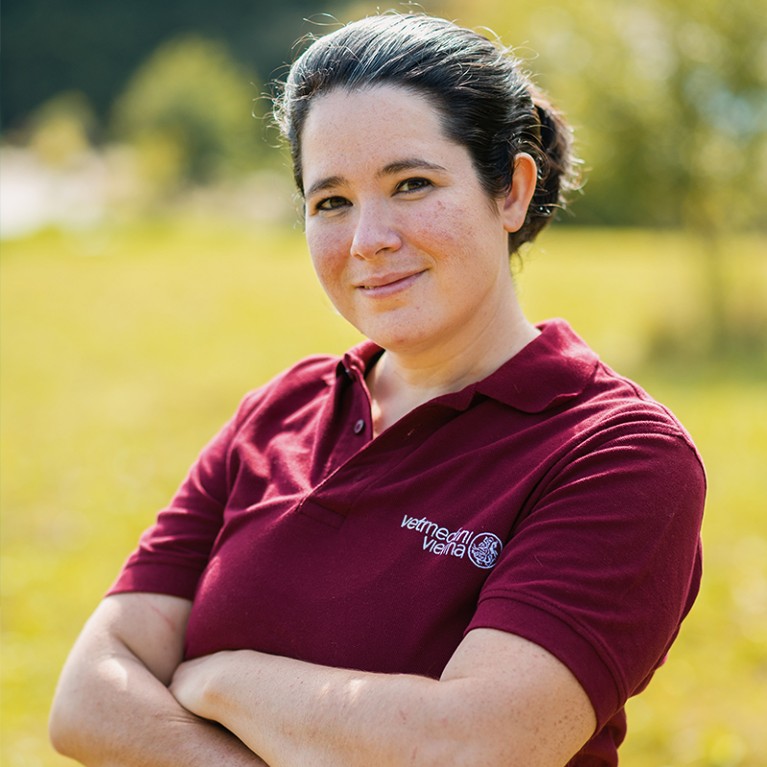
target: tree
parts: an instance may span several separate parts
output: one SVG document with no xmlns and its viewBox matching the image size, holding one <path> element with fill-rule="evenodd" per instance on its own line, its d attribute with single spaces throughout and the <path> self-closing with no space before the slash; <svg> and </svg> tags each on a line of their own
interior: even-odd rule
<svg viewBox="0 0 767 767">
<path fill-rule="evenodd" d="M 739 333 L 748 332 L 731 324 L 725 274 L 727 261 L 723 239 L 735 231 L 767 229 L 767 14 L 762 3 L 751 0 L 582 0 L 577 4 L 520 0 L 510 5 L 494 0 L 477 0 L 471 6 L 454 9 L 461 22 L 491 26 L 509 44 L 521 46 L 519 54 L 533 58 L 531 69 L 572 120 L 587 169 L 586 193 L 574 206 L 578 220 L 585 223 L 684 227 L 697 236 L 707 291 L 704 301 L 709 349 L 720 351 L 737 342 Z"/>
<path fill-rule="evenodd" d="M 530 67 L 575 124 L 580 149 L 588 167 L 588 194 L 578 205 L 578 217 L 597 224 L 678 225 L 699 217 L 697 211 L 719 209 L 725 216 L 718 228 L 767 227 L 764 199 L 767 174 L 767 18 L 762 4 L 747 0 L 583 0 L 577 4 L 520 0 L 511 5 L 494 0 L 479 0 L 454 11 L 462 22 L 488 25 L 530 61 Z M 730 201 L 728 205 L 718 207 L 718 199 Z"/>
<path fill-rule="evenodd" d="M 245 73 L 234 61 L 223 44 L 195 36 L 187 36 L 164 43 L 139 69 L 115 104 L 113 120 L 115 136 L 134 144 L 143 155 L 145 166 L 158 182 L 171 186 L 179 182 L 205 183 L 252 170 L 259 154 L 260 124 L 251 116 L 261 91 L 252 76 Z"/>
<path fill-rule="evenodd" d="M 0 95 L 3 129 L 18 128 L 32 110 L 61 92 L 78 91 L 84 93 L 100 118 L 105 118 L 111 108 L 115 94 L 120 92 L 133 71 L 161 42 L 174 37 L 196 34 L 225 41 L 236 59 L 246 68 L 259 72 L 267 79 L 290 58 L 292 42 L 305 30 L 304 18 L 345 4 L 346 0 L 333 0 L 329 3 L 316 0 L 282 0 L 278 3 L 267 3 L 260 0 L 228 0 L 224 3 L 204 0 L 67 0 L 4 0 L 2 7 L 2 45 L 0 49 L 3 85 Z"/>
</svg>

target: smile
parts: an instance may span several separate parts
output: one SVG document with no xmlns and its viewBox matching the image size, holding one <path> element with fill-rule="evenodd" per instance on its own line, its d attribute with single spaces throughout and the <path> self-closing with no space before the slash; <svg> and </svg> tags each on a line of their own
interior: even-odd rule
<svg viewBox="0 0 767 767">
<path fill-rule="evenodd" d="M 378 296 L 387 296 L 411 286 L 425 271 L 416 271 L 418 272 L 396 273 L 370 277 L 355 286 L 363 291 L 366 295 L 371 297 Z"/>
</svg>

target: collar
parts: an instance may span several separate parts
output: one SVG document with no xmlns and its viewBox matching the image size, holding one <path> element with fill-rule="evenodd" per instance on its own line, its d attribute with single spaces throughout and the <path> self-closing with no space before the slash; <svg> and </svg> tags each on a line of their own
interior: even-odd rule
<svg viewBox="0 0 767 767">
<path fill-rule="evenodd" d="M 338 377 L 343 375 L 352 380 L 364 379 L 366 374 L 384 351 L 384 349 L 373 342 L 369 340 L 365 340 L 351 349 L 343 355 L 337 366 L 336 373 Z"/>
<path fill-rule="evenodd" d="M 561 319 L 553 319 L 539 325 L 540 335 L 492 374 L 476 384 L 478 392 L 525 412 L 538 413 L 558 406 L 580 395 L 592 380 L 596 372 L 599 358 L 572 329 L 567 322 Z"/>
<path fill-rule="evenodd" d="M 580 395 L 593 378 L 599 361 L 598 357 L 563 319 L 553 319 L 538 325 L 541 334 L 489 376 L 458 391 L 439 397 L 434 401 L 457 410 L 467 410 L 477 395 L 482 395 L 524 412 L 537 413 L 556 407 Z M 384 350 L 371 341 L 364 341 L 346 353 L 338 363 L 337 375 L 343 374 L 352 379 L 363 380 L 366 372 Z"/>
</svg>

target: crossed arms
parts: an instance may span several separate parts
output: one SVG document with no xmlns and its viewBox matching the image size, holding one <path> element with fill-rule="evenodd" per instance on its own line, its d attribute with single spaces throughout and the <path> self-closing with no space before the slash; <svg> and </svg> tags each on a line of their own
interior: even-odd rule
<svg viewBox="0 0 767 767">
<path fill-rule="evenodd" d="M 63 670 L 51 712 L 50 733 L 56 749 L 90 767 L 209 767 L 212 763 L 234 767 L 394 767 L 430 765 L 523 765 L 527 767 L 562 767 L 594 732 L 595 716 L 587 696 L 569 670 L 545 650 L 517 636 L 489 629 L 477 629 L 467 634 L 438 681 L 411 675 L 385 675 L 331 668 L 251 651 L 224 652 L 182 663 L 184 632 L 192 603 L 170 596 L 137 593 L 110 596 L 101 603 L 78 639 Z"/>
</svg>

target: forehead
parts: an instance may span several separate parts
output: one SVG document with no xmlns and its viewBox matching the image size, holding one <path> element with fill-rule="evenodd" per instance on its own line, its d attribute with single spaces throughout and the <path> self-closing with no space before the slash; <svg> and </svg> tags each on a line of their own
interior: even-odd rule
<svg viewBox="0 0 767 767">
<path fill-rule="evenodd" d="M 313 99 L 302 133 L 301 150 L 304 181 L 308 180 L 307 176 L 331 163 L 381 159 L 389 153 L 404 154 L 429 154 L 464 148 L 448 139 L 443 129 L 441 113 L 427 96 L 407 88 L 391 85 L 378 85 L 352 90 L 337 88 Z"/>
<path fill-rule="evenodd" d="M 390 130 L 397 125 L 402 133 L 409 133 L 408 128 L 420 127 L 442 135 L 441 115 L 429 97 L 420 92 L 397 85 L 382 84 L 351 89 L 338 87 L 314 98 L 309 109 L 303 132 L 303 139 L 319 122 L 321 130 L 333 127 L 346 133 L 352 132 L 359 127 Z M 408 122 L 402 123 L 403 118 L 409 118 Z"/>
</svg>

